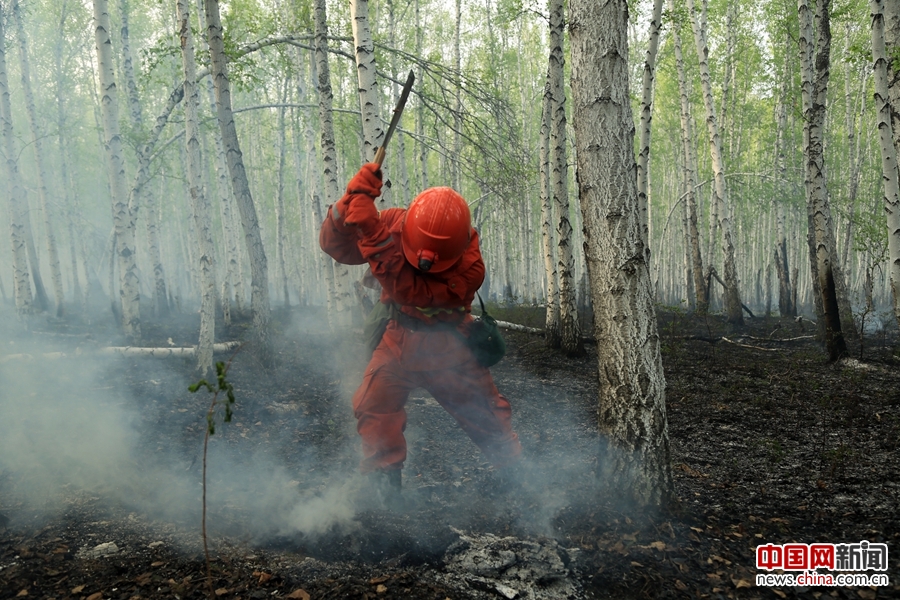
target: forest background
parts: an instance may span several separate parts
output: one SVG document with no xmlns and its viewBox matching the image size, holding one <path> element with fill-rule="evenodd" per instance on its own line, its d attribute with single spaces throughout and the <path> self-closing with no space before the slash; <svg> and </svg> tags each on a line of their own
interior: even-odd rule
<svg viewBox="0 0 900 600">
<path fill-rule="evenodd" d="M 91 2 L 21 0 L 3 3 L 5 73 L 11 118 L 3 121 L 9 210 L 0 212 L 0 224 L 14 241 L 0 246 L 0 292 L 5 300 L 16 296 L 16 234 L 26 241 L 32 288 L 38 308 L 76 314 L 107 297 L 131 340 L 140 340 L 139 318 L 128 305 L 140 301 L 140 315 L 163 318 L 169 310 L 193 311 L 212 284 L 221 319 L 248 310 L 255 269 L 265 268 L 273 305 L 324 304 L 339 323 L 356 301 L 350 283 L 362 274 L 333 265 L 317 248 L 317 227 L 338 189 L 374 152 L 408 69 L 418 74 L 416 85 L 385 165 L 386 190 L 380 206 L 405 206 L 425 186 L 452 184 L 469 200 L 489 268 L 485 296 L 500 302 L 540 304 L 555 293 L 548 280 L 566 277 L 583 305 L 589 303 L 579 202 L 547 203 L 548 163 L 541 151 L 550 118 L 544 106 L 553 20 L 544 4 L 512 0 L 475 2 L 383 1 L 367 6 L 376 72 L 371 89 L 364 90 L 357 73 L 350 3 L 236 0 L 221 4 L 234 119 L 260 235 L 256 248 L 226 167 L 229 142 L 219 134 L 207 38 L 201 3 L 117 0 L 109 4 L 110 64 L 100 69 Z M 663 14 L 653 92 L 647 219 L 657 302 L 681 309 L 695 309 L 696 294 L 690 254 L 687 192 L 694 191 L 703 266 L 722 272 L 724 260 L 699 65 L 690 16 L 703 10 L 707 28 L 710 82 L 720 133 L 741 300 L 750 311 L 815 314 L 804 185 L 802 69 L 797 5 L 781 0 L 757 3 L 726 0 L 697 4 L 696 12 L 670 2 Z M 892 327 L 888 249 L 873 79 L 869 5 L 849 0 L 831 6 L 831 73 L 825 122 L 824 153 L 837 256 L 860 327 Z M 634 2 L 629 8 L 630 79 L 635 118 L 642 113 L 642 74 L 651 37 L 651 2 Z M 182 19 L 188 14 L 196 46 L 200 126 L 194 135 L 179 101 L 185 72 Z M 318 4 L 327 15 L 328 78 L 332 104 L 334 156 L 326 155 L 320 60 L 315 39 Z M 573 136 L 569 131 L 562 171 L 565 196 L 576 194 Z M 111 168 L 108 147 L 110 117 L 121 131 L 121 157 Z M 110 82 L 118 90 L 119 116 L 108 115 Z M 723 308 L 721 290 L 714 283 L 709 290 L 711 310 Z M 131 228 L 136 239 L 123 245 L 120 228 Z M 778 273 L 788 284 L 779 307 Z M 571 251 L 572 270 L 567 274 L 562 253 Z M 133 254 L 133 268 L 122 264 L 122 253 Z M 121 191 L 110 172 L 123 174 Z M 568 95 L 568 60 L 563 83 Z M 774 251 L 783 239 L 782 259 Z"/>
</svg>

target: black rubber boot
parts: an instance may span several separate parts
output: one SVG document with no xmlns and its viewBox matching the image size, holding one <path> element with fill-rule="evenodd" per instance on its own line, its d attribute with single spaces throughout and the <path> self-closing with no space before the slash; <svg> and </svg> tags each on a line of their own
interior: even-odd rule
<svg viewBox="0 0 900 600">
<path fill-rule="evenodd" d="M 402 503 L 402 470 L 398 469 L 372 471 L 369 475 L 374 493 L 376 497 L 385 508 L 400 508 Z"/>
</svg>

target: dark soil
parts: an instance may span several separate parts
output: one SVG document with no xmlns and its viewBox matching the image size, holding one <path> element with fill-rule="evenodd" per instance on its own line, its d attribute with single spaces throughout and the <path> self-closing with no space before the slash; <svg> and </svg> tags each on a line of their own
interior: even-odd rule
<svg viewBox="0 0 900 600">
<path fill-rule="evenodd" d="M 357 337 L 338 339 L 329 333 L 321 311 L 297 309 L 276 316 L 276 366 L 265 370 L 248 346 L 235 354 L 227 375 L 236 392 L 235 419 L 218 423 L 211 444 L 208 524 L 214 595 L 220 598 L 453 598 L 900 598 L 900 385 L 895 336 L 868 337 L 865 360 L 829 364 L 811 329 L 789 320 L 757 319 L 735 332 L 715 317 L 702 319 L 666 312 L 660 318 L 676 501 L 662 512 L 641 512 L 598 479 L 596 348 L 588 343 L 586 357 L 572 359 L 545 348 L 541 337 L 508 331 L 509 354 L 493 371 L 499 390 L 510 399 L 527 458 L 519 480 L 504 484 L 448 415 L 426 393 L 413 393 L 408 406 L 409 451 L 402 499 L 381 500 L 370 480 L 354 473 L 359 451 L 349 401 L 365 364 Z M 209 594 L 200 528 L 202 443 L 211 394 L 186 390 L 199 377 L 185 359 L 119 358 L 88 361 L 89 349 L 117 343 L 110 329 L 76 323 L 34 322 L 0 354 L 29 353 L 36 358 L 0 361 L 0 380 L 25 380 L 10 393 L 60 399 L 59 410 L 72 410 L 72 427 L 93 402 L 102 408 L 96 415 L 128 414 L 125 457 L 111 452 L 84 465 L 67 446 L 54 452 L 71 458 L 35 496 L 43 465 L 21 464 L 17 455 L 0 462 L 0 598 L 201 598 Z M 764 543 L 814 542 L 853 543 L 864 540 L 889 544 L 891 586 L 876 588 L 756 588 L 755 546 Z M 145 327 L 145 346 L 191 346 L 197 323 L 186 317 Z M 501 313 L 500 318 L 536 326 L 541 320 L 540 310 Z M 222 341 L 243 337 L 246 323 L 218 333 Z M 108 443 L 113 433 L 87 440 L 88 447 Z M 25 427 L 42 416 L 13 414 Z M 67 358 L 40 359 L 40 352 L 67 352 Z M 0 402 L 4 411 L 29 405 Z M 38 439 L 34 443 L 52 448 L 54 439 Z M 93 476 L 98 462 L 105 477 Z"/>
</svg>

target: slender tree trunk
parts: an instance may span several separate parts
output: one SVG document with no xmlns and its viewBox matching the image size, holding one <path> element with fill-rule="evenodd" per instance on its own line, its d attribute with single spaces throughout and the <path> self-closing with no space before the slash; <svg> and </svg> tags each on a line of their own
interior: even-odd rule
<svg viewBox="0 0 900 600">
<path fill-rule="evenodd" d="M 726 188 L 724 159 L 719 129 L 717 122 L 708 63 L 708 47 L 706 39 L 706 0 L 702 0 L 703 4 L 702 11 L 696 11 L 693 0 L 687 0 L 693 28 L 699 62 L 700 76 L 706 112 L 710 151 L 715 180 L 714 201 L 718 208 L 718 224 L 723 236 L 724 268 L 723 274 L 725 286 L 724 301 L 728 321 L 735 325 L 743 325 L 743 314 L 740 296 L 734 244 L 732 238 L 731 211 Z"/>
<path fill-rule="evenodd" d="M 283 105 L 279 110 L 278 124 L 279 128 L 279 156 L 277 182 L 276 197 L 276 254 L 283 306 L 287 309 L 290 305 L 290 297 L 288 285 L 288 277 L 285 256 L 285 245 L 287 241 L 285 234 L 284 180 L 284 174 L 286 162 L 286 139 L 285 108 Z M 287 81 L 285 81 L 282 104 L 286 104 Z"/>
<path fill-rule="evenodd" d="M 81 217 L 74 188 L 71 184 L 68 157 L 65 95 L 64 91 L 66 80 L 63 72 L 62 57 L 65 38 L 64 27 L 68 12 L 68 0 L 63 0 L 60 7 L 60 14 L 57 31 L 57 38 L 54 47 L 54 60 L 56 91 L 56 104 L 57 110 L 56 121 L 59 158 L 60 181 L 62 182 L 62 204 L 66 207 L 67 225 L 69 237 L 69 250 L 71 261 L 74 303 L 78 306 L 82 313 L 86 312 L 90 275 L 89 271 L 85 270 L 85 285 L 83 289 L 78 274 L 78 254 L 76 238 L 74 231 L 74 221 Z"/>
<path fill-rule="evenodd" d="M 635 173 L 634 128 L 628 84 L 628 12 L 626 0 L 612 0 L 602 3 L 585 0 L 572 0 L 570 33 L 572 62 L 573 120 L 576 144 L 577 176 L 584 219 L 586 258 L 590 275 L 600 380 L 599 401 L 599 423 L 609 454 L 599 457 L 611 485 L 644 506 L 659 506 L 668 502 L 673 492 L 665 401 L 665 386 L 649 266 L 649 247 L 641 221 Z"/>
<path fill-rule="evenodd" d="M 200 279 L 201 317 L 197 355 L 199 371 L 206 376 L 213 369 L 213 347 L 215 335 L 216 289 L 213 236 L 209 202 L 203 190 L 203 164 L 201 153 L 199 106 L 193 36 L 191 28 L 190 7 L 187 0 L 176 0 L 176 6 L 182 53 L 182 62 L 184 79 L 185 145 L 189 189 L 198 250 Z"/>
<path fill-rule="evenodd" d="M 787 126 L 787 102 L 790 78 L 789 60 L 787 50 L 792 48 L 792 42 L 788 31 L 786 38 L 786 50 L 785 63 L 776 108 L 775 174 L 777 179 L 775 184 L 776 196 L 775 200 L 776 222 L 776 234 L 774 259 L 779 282 L 779 312 L 781 317 L 791 317 L 796 316 L 796 307 L 793 302 L 794 295 L 792 289 L 789 266 L 787 240 L 785 224 L 785 206 L 788 201 L 788 195 L 785 189 L 787 173 L 784 133 Z"/>
<path fill-rule="evenodd" d="M 225 54 L 223 32 L 219 11 L 219 0 L 204 0 L 204 4 L 213 78 L 215 87 L 217 114 L 232 184 L 232 189 L 239 209 L 247 247 L 250 257 L 251 279 L 251 306 L 254 333 L 257 339 L 263 363 L 269 366 L 274 358 L 269 331 L 270 309 L 267 260 L 255 207 L 243 162 L 232 111 L 230 85 L 227 73 L 227 58 Z"/>
<path fill-rule="evenodd" d="M 164 119 L 158 121 L 148 140 L 137 152 L 139 165 L 137 175 L 133 184 L 129 200 L 129 208 L 133 219 L 139 207 L 144 207 L 147 238 L 148 258 L 153 269 L 154 279 L 153 293 L 156 316 L 162 319 L 168 315 L 168 304 L 165 277 L 165 270 L 162 263 L 158 233 L 157 202 L 146 185 L 150 176 L 150 155 L 157 139 L 168 119 L 168 105 L 175 107 L 170 97 Z M 129 27 L 129 0 L 118 0 L 120 19 L 120 34 L 122 46 L 122 71 L 124 78 L 126 96 L 128 103 L 130 121 L 134 131 L 143 135 L 143 114 L 133 66 L 133 55 L 131 51 Z M 180 92 L 176 98 L 182 98 Z"/>
<path fill-rule="evenodd" d="M 640 209 L 643 227 L 649 228 L 648 205 L 649 165 L 654 86 L 657 52 L 658 54 L 660 28 L 662 24 L 662 0 L 654 0 L 649 36 L 649 42 L 643 67 L 640 121 L 640 134 L 639 151 L 637 161 L 637 185 Z"/>
<path fill-rule="evenodd" d="M 860 99 L 863 106 L 857 107 L 851 93 L 852 73 L 850 53 L 851 25 L 848 21 L 846 25 L 846 41 L 843 51 L 843 58 L 845 63 L 844 90 L 844 114 L 849 164 L 847 165 L 848 171 L 848 207 L 847 225 L 844 235 L 844 242 L 841 249 L 841 260 L 840 264 L 843 271 L 849 273 L 849 265 L 848 260 L 854 226 L 856 218 L 856 208 L 860 174 L 860 158 L 859 151 L 860 147 L 859 138 L 856 131 L 857 124 L 856 119 L 858 114 L 863 114 L 865 93 L 860 89 Z"/>
<path fill-rule="evenodd" d="M 62 317 L 64 310 L 64 298 L 61 267 L 52 217 L 50 211 L 50 203 L 47 171 L 43 146 L 43 135 L 35 106 L 31 84 L 30 63 L 24 26 L 18 0 L 12 0 L 12 10 L 17 31 L 20 65 L 20 72 L 25 105 L 32 136 L 31 142 L 37 167 L 38 181 L 38 195 L 44 221 L 46 242 L 56 305 L 56 317 Z"/>
<path fill-rule="evenodd" d="M 696 158 L 694 151 L 693 131 L 688 86 L 685 73 L 680 32 L 680 23 L 674 22 L 673 27 L 674 52 L 679 85 L 682 153 L 684 162 L 684 172 L 683 183 L 688 223 L 686 243 L 690 248 L 695 308 L 698 314 L 705 315 L 708 310 L 708 295 L 704 276 L 701 249 L 701 242 L 698 225 L 696 192 L 698 188 Z M 674 0 L 669 0 L 670 11 L 674 11 Z"/>
<path fill-rule="evenodd" d="M 896 155 L 900 156 L 900 68 L 894 55 L 894 60 L 889 61 L 886 67 L 888 75 L 888 94 L 890 106 L 891 126 Z M 883 5 L 884 34 L 886 49 L 893 49 L 900 47 L 900 0 L 884 0 Z"/>
<path fill-rule="evenodd" d="M 813 39 L 813 20 L 808 0 L 800 0 L 798 6 L 800 22 L 800 48 L 802 68 L 802 93 L 804 120 L 804 143 L 806 198 L 809 217 L 809 237 L 813 244 L 811 259 L 811 268 L 817 284 L 816 292 L 820 295 L 822 311 L 818 316 L 818 321 L 824 325 L 824 337 L 827 350 L 832 361 L 836 360 L 848 352 L 841 325 L 842 316 L 839 312 L 835 272 L 840 269 L 834 260 L 835 254 L 834 241 L 824 163 L 824 127 L 826 106 L 825 99 L 829 74 L 830 28 L 829 20 L 830 0 L 820 0 L 816 16 L 818 28 L 818 40 Z"/>
<path fill-rule="evenodd" d="M 108 10 L 108 0 L 93 0 L 95 27 L 95 39 L 98 62 L 104 141 L 113 206 L 113 217 L 116 239 L 116 248 L 119 276 L 123 331 L 132 344 L 138 342 L 141 337 L 140 306 L 140 288 L 136 260 L 134 214 L 129 208 L 127 185 L 125 179 L 125 166 L 122 141 L 119 129 L 119 114 L 118 93 L 114 76 L 114 66 L 110 36 L 110 26 Z"/>
<path fill-rule="evenodd" d="M 896 152 L 893 142 L 894 136 L 892 129 L 890 99 L 888 85 L 888 57 L 885 45 L 884 0 L 870 0 L 870 9 L 872 20 L 871 36 L 873 49 L 876 108 L 878 112 L 878 124 L 882 163 L 884 204 L 887 217 L 890 282 L 892 293 L 893 309 L 895 318 L 900 324 L 900 185 Z"/>
<path fill-rule="evenodd" d="M 142 108 L 134 75 L 133 60 L 130 43 L 129 22 L 129 15 L 130 11 L 128 0 L 118 0 L 120 24 L 120 32 L 122 47 L 122 67 L 125 83 L 125 89 L 132 123 L 140 127 L 143 123 Z"/>
<path fill-rule="evenodd" d="M 462 110 L 462 91 L 461 78 L 462 70 L 460 45 L 462 18 L 462 0 L 455 0 L 455 25 L 453 47 L 453 58 L 455 85 L 454 110 L 453 153 L 453 160 L 451 166 L 452 171 L 451 178 L 453 188 L 461 192 L 461 169 L 460 161 L 462 150 L 461 130 L 462 126 L 461 118 Z"/>
<path fill-rule="evenodd" d="M 405 207 L 409 205 L 410 201 L 409 176 L 405 146 L 405 136 L 401 135 L 395 139 L 396 147 L 392 154 L 392 164 L 397 166 L 392 178 L 394 185 L 391 189 L 393 194 L 398 194 L 400 198 L 394 198 L 394 205 Z M 397 57 L 396 53 L 391 53 L 389 58 L 390 68 L 395 80 L 391 84 L 393 104 L 395 107 L 402 91 L 401 85 L 397 82 L 398 76 Z M 396 32 L 397 21 L 393 1 L 388 0 L 389 12 L 389 39 L 391 47 L 397 47 Z"/>
<path fill-rule="evenodd" d="M 225 325 L 231 325 L 231 302 L 234 301 L 236 311 L 240 314 L 245 312 L 245 297 L 242 252 L 238 239 L 236 216 L 233 209 L 234 196 L 230 182 L 226 154 L 220 131 L 215 131 L 212 136 L 214 141 L 215 157 L 216 188 L 220 206 L 223 237 L 227 257 L 221 295 Z M 211 79 L 206 79 L 207 100 L 213 114 L 217 113 L 214 85 Z M 199 18 L 201 30 L 206 30 L 205 11 L 203 7 L 203 0 L 199 0 Z M 202 44 L 208 51 L 208 45 L 201 35 Z"/>
<path fill-rule="evenodd" d="M 550 123 L 551 143 L 550 160 L 552 180 L 552 193 L 557 213 L 557 229 L 561 348 L 569 357 L 584 354 L 584 349 L 577 309 L 573 248 L 573 236 L 569 215 L 566 120 L 563 40 L 564 32 L 564 0 L 550 0 L 550 42 L 549 75 L 552 102 Z"/>
<path fill-rule="evenodd" d="M 363 162 L 369 162 L 374 158 L 375 152 L 383 140 L 383 133 L 379 108 L 379 92 L 376 80 L 376 67 L 373 41 L 369 23 L 369 0 L 351 0 L 350 4 L 352 31 L 354 40 L 360 109 L 362 120 L 363 142 Z M 383 197 L 381 203 L 385 202 Z"/>
<path fill-rule="evenodd" d="M 330 80 L 330 70 L 328 60 L 327 17 L 325 0 L 316 0 L 315 11 L 315 29 L 318 82 L 319 112 L 321 131 L 321 140 L 324 182 L 325 204 L 329 207 L 340 199 L 341 194 L 337 179 L 337 159 L 332 114 L 333 95 Z M 350 325 L 352 315 L 350 311 L 351 296 L 349 271 L 347 266 L 327 258 L 333 272 L 330 282 L 330 315 L 333 327 L 344 328 Z M 372 65 L 372 75 L 374 78 L 374 65 Z"/>
<path fill-rule="evenodd" d="M 419 96 L 416 105 L 416 159 L 420 176 L 420 189 L 424 190 L 429 187 L 428 166 L 428 149 L 424 139 L 424 129 L 425 123 L 424 104 Z M 421 21 L 421 0 L 415 0 L 416 56 L 423 56 L 423 29 Z M 420 82 L 423 89 L 425 85 L 424 68 L 420 61 L 417 68 L 416 80 Z"/>
<path fill-rule="evenodd" d="M 558 292 L 558 277 L 554 249 L 556 248 L 553 223 L 554 219 L 552 197 L 550 189 L 550 126 L 552 99 L 548 72 L 543 95 L 540 137 L 540 158 L 542 251 L 544 263 L 545 289 L 546 294 L 545 337 L 546 345 L 551 348 L 559 348 L 561 343 L 559 297 Z"/>
<path fill-rule="evenodd" d="M 12 254 L 13 286 L 16 310 L 19 315 L 29 314 L 34 311 L 34 299 L 29 278 L 29 269 L 26 242 L 25 222 L 23 216 L 26 210 L 23 205 L 25 192 L 18 170 L 15 147 L 5 50 L 4 19 L 0 17 L 0 121 L 2 121 L 2 135 L 7 199 L 8 203 L 8 216 Z M 0 2 L 0 15 L 2 15 L 2 2 Z"/>
</svg>

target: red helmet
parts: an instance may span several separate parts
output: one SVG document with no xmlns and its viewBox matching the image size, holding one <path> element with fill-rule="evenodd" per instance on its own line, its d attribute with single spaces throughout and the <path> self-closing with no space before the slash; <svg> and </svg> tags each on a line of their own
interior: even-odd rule
<svg viewBox="0 0 900 600">
<path fill-rule="evenodd" d="M 471 220 L 468 205 L 458 193 L 449 187 L 434 187 L 425 190 L 416 197 L 406 212 L 401 234 L 401 241 L 404 254 L 409 263 L 423 271 L 430 272 L 439 272 L 450 268 L 463 254 L 471 241 Z"/>
</svg>

